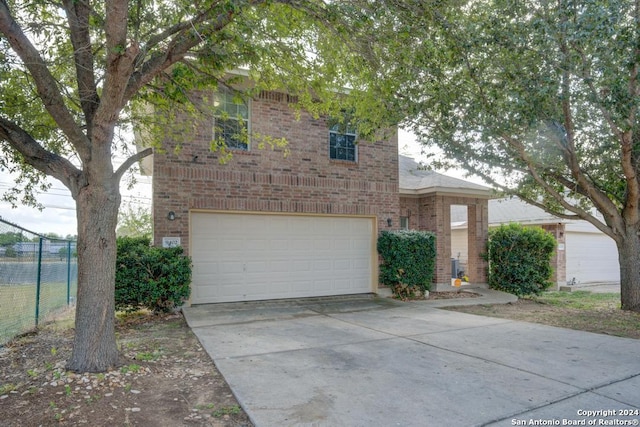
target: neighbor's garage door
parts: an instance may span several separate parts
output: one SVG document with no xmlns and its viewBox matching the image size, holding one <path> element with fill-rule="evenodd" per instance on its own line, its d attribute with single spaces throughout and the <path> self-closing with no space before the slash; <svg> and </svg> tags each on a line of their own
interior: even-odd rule
<svg viewBox="0 0 640 427">
<path fill-rule="evenodd" d="M 613 239 L 601 233 L 589 233 L 571 232 L 567 231 L 565 235 L 566 237 L 566 278 L 568 282 L 574 278 L 580 283 L 597 282 L 618 282 L 620 279 L 620 272 L 617 248 Z"/>
<path fill-rule="evenodd" d="M 192 304 L 352 294 L 371 292 L 375 257 L 374 234 L 374 218 L 259 214 L 237 214 L 192 212 L 190 219 L 191 256 L 193 263 Z"/>
</svg>

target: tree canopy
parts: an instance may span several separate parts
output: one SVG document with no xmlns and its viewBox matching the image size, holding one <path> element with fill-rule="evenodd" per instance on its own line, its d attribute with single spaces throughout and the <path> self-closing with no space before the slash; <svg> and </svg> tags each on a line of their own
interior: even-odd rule
<svg viewBox="0 0 640 427">
<path fill-rule="evenodd" d="M 118 223 L 118 227 L 116 231 L 117 236 L 121 237 L 125 236 L 130 237 L 145 237 L 151 239 L 153 226 L 152 221 L 152 216 L 149 208 L 138 205 L 129 204 L 125 208 L 120 210 Z"/>
<path fill-rule="evenodd" d="M 127 136 L 132 134 L 134 125 L 144 143 L 161 153 L 160 136 L 169 131 L 179 134 L 191 125 L 189 120 L 174 120 L 180 114 L 209 114 L 195 98 L 221 86 L 234 87 L 234 76 L 227 71 L 245 68 L 252 83 L 234 96 L 250 96 L 260 90 L 281 90 L 293 95 L 295 108 L 304 108 L 315 114 L 338 114 L 343 109 L 362 112 L 366 109 L 349 107 L 367 104 L 367 114 L 356 113 L 362 135 L 372 134 L 388 117 L 359 82 L 352 78 L 362 63 L 350 48 L 350 32 L 361 28 L 363 19 L 347 19 L 341 8 L 350 6 L 349 2 L 327 2 L 320 0 L 105 0 L 20 1 L 0 0 L 0 168 L 18 174 L 15 188 L 3 196 L 14 203 L 38 204 L 34 194 L 43 185 L 45 174 L 60 180 L 70 191 L 76 203 L 78 223 L 78 294 L 74 351 L 67 368 L 80 371 L 102 371 L 118 362 L 113 323 L 117 216 L 121 198 L 119 188 L 121 178 L 135 163 L 152 152 L 150 147 L 139 152 L 127 152 Z M 112 162 L 116 151 L 124 151 L 127 157 L 121 165 Z M 225 148 L 212 140 L 212 149 Z"/>
<path fill-rule="evenodd" d="M 396 81 L 396 107 L 404 112 L 406 123 L 427 145 L 439 146 L 445 153 L 436 165 L 461 167 L 510 194 L 515 194 L 562 217 L 586 219 L 616 240 L 615 219 L 605 224 L 596 218 L 590 207 L 620 213 L 626 204 L 637 211 L 637 203 L 627 192 L 637 194 L 638 153 L 633 140 L 638 128 L 636 113 L 638 103 L 637 66 L 638 23 L 636 5 L 629 1 L 594 1 L 566 2 L 489 0 L 464 3 L 454 2 L 439 7 L 414 1 L 387 2 L 390 8 L 379 13 L 395 21 L 399 54 L 387 44 L 375 57 L 384 61 L 386 74 Z"/>
<path fill-rule="evenodd" d="M 382 6 L 376 2 L 361 2 L 375 23 L 373 30 L 360 36 L 363 49 L 395 95 L 393 109 L 402 112 L 406 124 L 426 146 L 441 148 L 443 156 L 432 163 L 438 167 L 460 167 L 482 178 L 507 194 L 515 195 L 562 218 L 586 220 L 616 241 L 620 253 L 623 308 L 640 310 L 640 263 L 638 235 L 640 228 L 640 125 L 637 115 L 639 99 L 638 68 L 640 64 L 640 5 L 629 0 L 545 1 L 483 0 L 473 1 L 425 2 L 410 0 L 388 0 Z"/>
<path fill-rule="evenodd" d="M 78 172 L 77 167 L 93 151 L 90 142 L 98 129 L 91 125 L 102 119 L 115 126 L 113 148 L 124 149 L 122 138 L 134 124 L 147 130 L 166 131 L 166 126 L 176 108 L 195 109 L 189 93 L 230 82 L 226 71 L 241 67 L 249 70 L 254 85 L 246 96 L 259 90 L 277 88 L 299 95 L 299 104 L 318 113 L 331 108 L 330 101 L 341 88 L 352 85 L 341 71 L 340 39 L 346 40 L 345 28 L 337 25 L 335 7 L 319 1 L 207 1 L 203 2 L 123 1 L 14 2 L 5 0 L 0 3 L 0 26 L 4 35 L 0 40 L 0 135 L 5 142 L 1 146 L 0 167 L 19 174 L 15 190 L 4 195 L 9 201 L 31 204 L 37 203 L 32 191 L 43 185 L 42 174 L 53 175 L 68 186 L 72 185 L 68 177 Z M 151 116 L 147 108 L 134 109 L 136 105 L 163 109 L 165 120 Z M 150 132 L 150 144 L 157 141 L 158 133 Z"/>
<path fill-rule="evenodd" d="M 6 247 L 14 245 L 14 244 L 25 240 L 21 232 L 2 232 L 4 233 L 0 233 L 0 246 Z"/>
</svg>

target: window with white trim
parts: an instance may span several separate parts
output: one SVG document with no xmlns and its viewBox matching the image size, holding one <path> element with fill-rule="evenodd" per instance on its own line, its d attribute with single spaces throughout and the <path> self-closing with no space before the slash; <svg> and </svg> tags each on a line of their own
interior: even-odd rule
<svg viewBox="0 0 640 427">
<path fill-rule="evenodd" d="M 351 126 L 337 123 L 331 126 L 329 130 L 329 154 L 331 159 L 350 161 L 357 162 L 357 155 L 356 132 Z"/>
<path fill-rule="evenodd" d="M 214 137 L 216 140 L 223 141 L 228 148 L 247 151 L 249 147 L 249 104 L 226 88 L 220 88 L 214 95 Z"/>
<path fill-rule="evenodd" d="M 408 230 L 409 228 L 409 217 L 403 216 L 401 217 L 400 218 L 400 229 Z"/>
</svg>

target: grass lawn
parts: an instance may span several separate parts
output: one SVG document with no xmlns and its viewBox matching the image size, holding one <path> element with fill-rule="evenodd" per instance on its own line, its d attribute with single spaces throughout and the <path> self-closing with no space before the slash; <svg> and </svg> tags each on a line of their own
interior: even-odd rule
<svg viewBox="0 0 640 427">
<path fill-rule="evenodd" d="M 27 331 L 35 327 L 36 295 L 36 284 L 14 284 L 10 285 L 0 284 L 0 344 L 5 343 L 16 335 Z M 41 322 L 45 319 L 46 315 L 67 305 L 67 283 L 41 283 L 39 317 Z M 71 287 L 71 295 L 74 296 L 76 291 L 75 284 Z"/>
<path fill-rule="evenodd" d="M 620 310 L 620 293 L 594 293 L 587 291 L 575 291 L 573 292 L 546 292 L 539 296 L 530 297 L 521 299 L 515 303 L 504 304 L 452 307 L 448 310 L 543 324 L 616 336 L 640 339 L 640 313 Z"/>
<path fill-rule="evenodd" d="M 616 293 L 595 293 L 588 291 L 575 291 L 571 292 L 546 292 L 539 296 L 530 298 L 542 304 L 549 304 L 561 307 L 591 310 L 602 310 L 619 309 L 621 305 L 620 294 Z"/>
</svg>

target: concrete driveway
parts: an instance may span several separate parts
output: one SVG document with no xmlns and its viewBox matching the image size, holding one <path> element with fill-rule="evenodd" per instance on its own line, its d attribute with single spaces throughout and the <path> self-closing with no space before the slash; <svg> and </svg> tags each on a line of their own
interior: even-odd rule
<svg viewBox="0 0 640 427">
<path fill-rule="evenodd" d="M 364 296 L 327 299 L 206 305 L 184 309 L 187 321 L 230 385 L 237 398 L 256 426 L 477 426 L 550 425 L 611 425 L 622 420 L 636 426 L 640 416 L 640 341 L 525 323 L 445 311 L 425 302 L 402 303 L 386 298 Z M 546 424 L 530 424 L 541 419 Z"/>
</svg>

